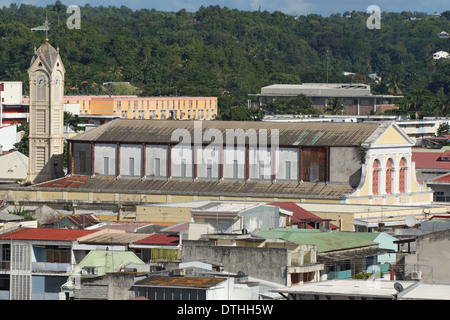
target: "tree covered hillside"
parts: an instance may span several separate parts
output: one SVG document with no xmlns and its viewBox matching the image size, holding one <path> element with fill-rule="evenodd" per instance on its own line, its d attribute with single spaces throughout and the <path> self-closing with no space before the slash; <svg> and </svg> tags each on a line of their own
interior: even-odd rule
<svg viewBox="0 0 450 320">
<path fill-rule="evenodd" d="M 402 112 L 420 110 L 419 115 L 447 115 L 450 111 L 450 59 L 432 60 L 432 54 L 440 50 L 449 51 L 450 39 L 438 38 L 440 31 L 450 32 L 450 11 L 443 12 L 440 17 L 432 17 L 419 13 L 382 13 L 381 29 L 368 29 L 365 22 L 370 15 L 362 11 L 344 15 L 336 14 L 326 17 L 311 15 L 296 17 L 277 12 L 248 12 L 214 6 L 200 8 L 195 12 L 162 12 L 154 10 L 141 10 L 133 11 L 126 7 L 81 7 L 81 29 L 69 29 L 65 23 L 71 14 L 66 13 L 66 7 L 59 1 L 44 8 L 23 4 L 19 7 L 14 5 L 0 9 L 0 38 L 2 42 L 0 53 L 0 79 L 6 81 L 23 81 L 27 91 L 27 70 L 35 47 L 39 47 L 45 39 L 45 33 L 29 31 L 34 27 L 42 25 L 47 15 L 50 24 L 49 41 L 54 47 L 58 47 L 66 68 L 66 94 L 104 94 L 103 82 L 124 81 L 136 86 L 142 96 L 177 95 L 210 95 L 219 97 L 219 109 L 225 115 L 231 106 L 246 106 L 247 94 L 260 92 L 261 86 L 277 83 L 326 82 L 328 61 L 328 82 L 366 82 L 371 84 L 375 93 L 405 94 Z M 374 73 L 382 78 L 381 84 L 372 83 L 367 76 Z M 344 76 L 342 72 L 353 72 L 363 76 L 349 78 Z"/>
</svg>

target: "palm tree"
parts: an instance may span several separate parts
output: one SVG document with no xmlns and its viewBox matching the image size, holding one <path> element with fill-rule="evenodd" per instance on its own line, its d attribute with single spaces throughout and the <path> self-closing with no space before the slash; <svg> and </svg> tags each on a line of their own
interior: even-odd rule
<svg viewBox="0 0 450 320">
<path fill-rule="evenodd" d="M 343 101 L 339 98 L 332 98 L 332 99 L 327 101 L 325 112 L 326 113 L 334 115 L 338 115 L 343 114 Z"/>
<path fill-rule="evenodd" d="M 398 96 L 403 94 L 402 90 L 405 86 L 402 80 L 396 75 L 392 75 L 388 80 L 388 81 L 386 84 L 388 94 L 392 95 L 396 95 Z"/>
<path fill-rule="evenodd" d="M 62 12 L 66 10 L 66 6 L 59 0 L 57 0 L 54 5 L 51 6 L 53 12 L 54 10 L 57 14 L 58 20 L 58 25 L 60 22 L 60 16 Z"/>
<path fill-rule="evenodd" d="M 450 105 L 450 96 L 445 94 L 443 90 L 442 89 L 436 94 L 437 102 L 442 111 L 443 115 L 443 116 L 447 116 L 450 110 L 449 111 Z"/>
<path fill-rule="evenodd" d="M 404 107 L 415 112 L 415 119 L 419 119 L 419 113 L 422 108 L 429 107 L 433 105 L 435 99 L 431 92 L 427 90 L 412 90 L 411 92 L 407 93 L 400 103 Z"/>
</svg>

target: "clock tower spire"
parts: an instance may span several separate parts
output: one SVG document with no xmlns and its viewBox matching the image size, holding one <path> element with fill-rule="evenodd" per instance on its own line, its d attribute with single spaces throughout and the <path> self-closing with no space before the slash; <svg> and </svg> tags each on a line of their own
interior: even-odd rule
<svg viewBox="0 0 450 320">
<path fill-rule="evenodd" d="M 29 108 L 30 117 L 29 126 L 29 170 L 27 180 L 32 183 L 37 183 L 57 178 L 63 176 L 63 157 L 64 141 L 63 130 L 64 108 L 63 102 L 64 92 L 64 82 L 65 70 L 59 53 L 59 49 L 56 49 L 46 41 L 35 51 L 28 70 L 30 91 Z"/>
</svg>

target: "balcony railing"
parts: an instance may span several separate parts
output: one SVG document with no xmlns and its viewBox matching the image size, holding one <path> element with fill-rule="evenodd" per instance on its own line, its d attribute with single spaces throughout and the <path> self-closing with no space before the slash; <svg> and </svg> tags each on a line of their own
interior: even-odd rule
<svg viewBox="0 0 450 320">
<path fill-rule="evenodd" d="M 33 262 L 32 265 L 32 269 L 33 271 L 54 272 L 71 272 L 72 268 L 71 264 L 69 263 L 59 263 L 39 262 Z"/>
</svg>

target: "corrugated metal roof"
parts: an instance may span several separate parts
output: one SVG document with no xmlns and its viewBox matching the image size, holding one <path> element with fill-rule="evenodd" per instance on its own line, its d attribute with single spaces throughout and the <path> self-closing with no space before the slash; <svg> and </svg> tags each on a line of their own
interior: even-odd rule
<svg viewBox="0 0 450 320">
<path fill-rule="evenodd" d="M 107 229 L 112 230 L 110 229 L 117 230 L 122 230 L 128 232 L 136 232 L 139 228 L 150 225 L 151 224 L 147 222 L 125 221 L 106 221 L 108 222 L 103 222 L 94 226 L 90 227 L 91 230 L 103 230 Z"/>
<path fill-rule="evenodd" d="M 33 187 L 47 187 L 52 186 L 50 187 L 65 188 L 77 188 L 79 187 L 85 182 L 89 179 L 89 176 L 67 176 L 69 177 L 65 177 L 34 185 Z"/>
<path fill-rule="evenodd" d="M 98 231 L 71 229 L 42 228 L 20 228 L 0 235 L 0 239 L 15 240 L 34 240 L 57 241 L 75 241 L 79 238 L 96 232 Z"/>
<path fill-rule="evenodd" d="M 95 215 L 91 214 L 77 214 L 75 215 L 66 215 L 68 216 L 61 218 L 63 219 L 67 219 L 69 220 L 80 228 L 85 228 L 91 226 L 96 223 L 100 222 L 100 221 Z"/>
<path fill-rule="evenodd" d="M 21 221 L 25 219 L 23 218 L 25 217 L 13 214 L 12 214 L 6 211 L 6 209 L 1 211 L 0 212 L 0 222 L 9 221 Z"/>
<path fill-rule="evenodd" d="M 135 285 L 136 286 L 166 287 L 189 288 L 196 288 L 207 289 L 217 285 L 226 280 L 221 278 L 201 277 L 174 276 L 154 275 L 142 280 L 136 282 Z"/>
<path fill-rule="evenodd" d="M 87 235 L 78 239 L 79 244 L 80 243 L 107 244 L 110 245 L 127 245 L 134 242 L 145 238 L 149 236 L 149 234 L 130 233 L 122 230 L 104 230 L 96 231 L 96 233 L 90 234 Z"/>
<path fill-rule="evenodd" d="M 256 122 L 234 121 L 201 121 L 202 133 L 209 129 L 215 129 L 220 132 L 225 146 L 228 129 L 233 131 L 237 137 L 246 138 L 250 132 L 260 133 L 267 136 L 267 145 L 271 145 L 271 136 L 272 130 L 278 130 L 280 146 L 357 146 L 371 136 L 380 125 L 380 123 L 324 123 L 292 122 Z M 70 141 L 108 143 L 138 143 L 161 144 L 178 144 L 180 140 L 176 134 L 172 140 L 172 134 L 178 129 L 185 129 L 190 135 L 192 145 L 194 141 L 194 121 L 126 119 L 116 119 L 92 130 L 79 134 L 69 139 Z M 204 141 L 204 145 L 209 145 L 211 141 Z"/>
<path fill-rule="evenodd" d="M 179 244 L 179 236 L 167 234 L 154 234 L 142 239 L 135 242 L 137 244 L 160 245 L 173 245 L 175 246 Z"/>
<path fill-rule="evenodd" d="M 429 152 L 417 152 L 413 148 L 412 157 L 412 161 L 414 161 L 416 169 L 420 169 L 441 170 L 450 170 L 450 161 L 445 161 L 439 160 L 444 153 L 439 153 L 431 151 Z"/>
<path fill-rule="evenodd" d="M 224 196 L 240 196 L 245 195 L 251 197 L 271 197 L 300 199 L 306 197 L 310 198 L 333 199 L 339 199 L 343 195 L 352 192 L 353 188 L 348 185 L 303 182 L 302 184 L 297 183 L 279 182 L 275 183 L 269 182 L 259 182 L 204 180 L 189 180 L 173 179 L 169 180 L 159 179 L 147 179 L 125 178 L 95 176 L 90 178 L 84 183 L 79 186 L 79 190 L 91 191 L 98 190 L 107 192 L 109 191 L 131 193 L 137 193 L 198 195 L 215 196 L 219 195 Z M 43 188 L 55 188 L 60 189 L 61 180 L 58 180 L 56 186 L 49 182 L 39 187 Z"/>
<path fill-rule="evenodd" d="M 85 267 L 94 267 L 98 268 L 98 273 L 94 276 L 100 276 L 104 275 L 109 272 L 115 272 L 126 265 L 131 263 L 136 264 L 144 264 L 144 262 L 136 256 L 137 255 L 130 251 L 118 251 L 92 250 L 82 259 L 73 273 L 78 273 Z"/>
<path fill-rule="evenodd" d="M 16 151 L 0 156 L 0 180 L 9 181 L 13 182 L 16 180 L 24 179 L 26 178 L 29 166 L 28 165 L 28 157 L 17 151 Z"/>
<path fill-rule="evenodd" d="M 266 238 L 276 238 L 286 240 L 300 244 L 313 244 L 317 246 L 317 252 L 322 253 L 355 248 L 377 245 L 377 243 L 363 239 L 347 235 L 345 232 L 324 232 L 306 229 L 292 229 L 278 228 L 280 229 L 266 230 L 259 231 L 257 235 Z"/>
</svg>

